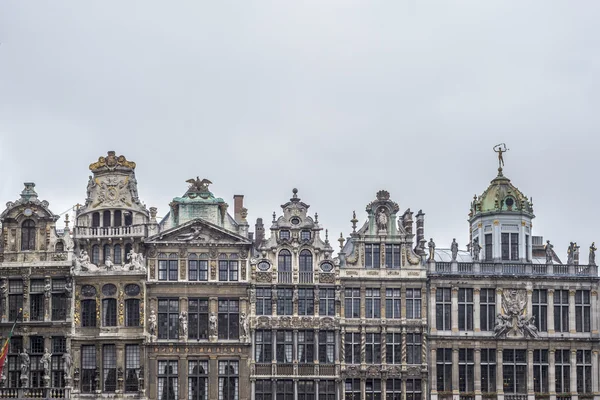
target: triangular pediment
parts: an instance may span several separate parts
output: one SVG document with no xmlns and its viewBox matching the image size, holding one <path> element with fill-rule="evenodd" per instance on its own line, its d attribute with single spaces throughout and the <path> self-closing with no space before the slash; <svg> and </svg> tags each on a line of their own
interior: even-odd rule
<svg viewBox="0 0 600 400">
<path fill-rule="evenodd" d="M 183 244 L 187 243 L 196 244 L 228 243 L 233 244 L 253 244 L 249 239 L 199 218 L 198 218 L 176 227 L 164 231 L 156 235 L 150 237 L 145 240 L 146 244 L 174 243 Z"/>
</svg>

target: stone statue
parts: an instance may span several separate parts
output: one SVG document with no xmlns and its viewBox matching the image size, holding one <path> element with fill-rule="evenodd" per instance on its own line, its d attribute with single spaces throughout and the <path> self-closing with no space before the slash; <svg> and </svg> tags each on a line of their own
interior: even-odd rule
<svg viewBox="0 0 600 400">
<path fill-rule="evenodd" d="M 428 241 L 429 255 L 429 261 L 434 261 L 435 253 L 435 247 L 436 247 L 435 243 L 431 237 L 429 243 Z"/>
<path fill-rule="evenodd" d="M 457 260 L 458 250 L 458 245 L 455 238 L 454 237 L 452 244 L 451 242 L 451 247 L 452 261 L 456 261 Z"/>
<path fill-rule="evenodd" d="M 63 365 L 63 371 L 65 378 L 70 378 L 71 376 L 71 369 L 72 361 L 70 353 L 64 353 L 62 357 Z"/>
<path fill-rule="evenodd" d="M 538 337 L 538 330 L 536 326 L 534 317 L 527 318 L 523 315 L 525 312 L 527 304 L 527 295 L 525 290 L 513 289 L 504 289 L 502 295 L 502 308 L 505 315 L 497 314 L 494 332 L 495 337 L 500 337 L 505 336 L 512 332 L 512 336 L 522 335 L 533 338 Z"/>
<path fill-rule="evenodd" d="M 200 226 L 191 226 L 192 232 L 187 233 L 179 235 L 175 238 L 179 241 L 189 241 L 196 240 L 200 237 L 200 233 L 202 229 L 202 227 Z"/>
<path fill-rule="evenodd" d="M 553 260 L 553 246 L 550 242 L 548 239 L 544 248 L 545 248 L 546 262 L 548 264 L 552 264 Z"/>
<path fill-rule="evenodd" d="M 41 359 L 40 360 L 40 364 L 41 364 L 44 371 L 44 376 L 50 376 L 51 358 L 51 354 L 48 350 L 48 348 L 45 348 L 44 353 Z"/>
<path fill-rule="evenodd" d="M 384 208 L 380 208 L 377 214 L 377 226 L 380 231 L 387 231 L 388 225 L 388 217 L 386 212 Z"/>
<path fill-rule="evenodd" d="M 249 329 L 248 318 L 246 314 L 247 313 L 242 312 L 240 315 L 240 319 L 241 335 L 244 339 L 249 337 Z"/>
<path fill-rule="evenodd" d="M 7 280 L 3 278 L 0 284 L 0 292 L 2 296 L 2 298 L 6 297 L 7 293 L 8 295 L 8 291 Z"/>
<path fill-rule="evenodd" d="M 252 303 L 256 303 L 256 289 L 254 286 L 250 286 L 248 289 L 249 297 L 250 302 Z"/>
<path fill-rule="evenodd" d="M 7 378 L 6 376 L 6 372 L 4 368 L 3 369 L 2 374 L 0 376 L 0 387 L 6 387 Z"/>
<path fill-rule="evenodd" d="M 96 182 L 94 180 L 92 176 L 89 176 L 89 180 L 87 186 L 87 199 L 91 199 L 91 195 L 92 189 L 96 186 Z"/>
<path fill-rule="evenodd" d="M 19 352 L 21 376 L 20 374 L 21 379 L 26 378 L 24 379 L 28 379 L 29 374 L 30 362 L 30 358 L 28 354 L 24 351 Z"/>
<path fill-rule="evenodd" d="M 503 336 L 511 330 L 513 329 L 512 322 L 511 324 L 511 319 L 502 315 L 502 314 L 498 313 L 496 317 L 494 331 L 494 335 L 497 337 Z"/>
<path fill-rule="evenodd" d="M 575 246 L 574 242 L 570 242 L 569 246 L 567 250 L 567 265 L 573 265 L 574 263 L 574 258 Z"/>
<path fill-rule="evenodd" d="M 154 309 L 151 309 L 149 317 L 149 332 L 152 337 L 155 338 L 157 333 L 157 319 L 156 314 Z"/>
<path fill-rule="evenodd" d="M 293 303 L 297 303 L 299 298 L 299 294 L 297 286 L 295 289 L 294 287 L 292 301 Z"/>
<path fill-rule="evenodd" d="M 188 323 L 187 312 L 185 311 L 180 312 L 179 320 L 180 338 L 182 338 L 186 339 L 188 335 Z"/>
<path fill-rule="evenodd" d="M 215 313 L 214 312 L 210 314 L 209 321 L 209 335 L 213 337 L 216 337 L 217 335 L 217 317 Z"/>
<path fill-rule="evenodd" d="M 114 270 L 114 263 L 113 263 L 110 255 L 108 255 L 106 256 L 105 265 L 107 270 L 110 271 Z"/>
<path fill-rule="evenodd" d="M 143 254 L 134 252 L 132 248 L 129 253 L 127 255 L 127 260 L 130 262 L 124 266 L 124 269 L 129 269 L 129 270 L 146 272 L 146 268 L 144 265 L 144 259 Z"/>
<path fill-rule="evenodd" d="M 132 198 L 134 202 L 139 203 L 139 200 L 137 186 L 137 181 L 135 177 L 132 172 L 132 174 L 129 178 L 128 183 L 128 188 L 130 191 Z"/>
<path fill-rule="evenodd" d="M 68 276 L 66 282 L 65 286 L 64 291 L 67 297 L 67 298 L 71 298 L 73 290 L 72 279 L 69 277 Z"/>
<path fill-rule="evenodd" d="M 188 190 L 188 191 L 195 192 L 204 192 L 208 191 L 208 185 L 213 183 L 210 180 L 206 179 L 202 179 L 201 181 L 199 177 L 195 178 L 197 179 L 189 179 L 185 182 L 190 183 L 190 186 Z"/>
<path fill-rule="evenodd" d="M 595 242 L 593 242 L 590 247 L 589 250 L 589 260 L 588 264 L 592 266 L 594 266 L 596 265 L 595 260 L 595 253 L 597 249 L 595 246 Z"/>
<path fill-rule="evenodd" d="M 473 242 L 472 250 L 473 252 L 473 260 L 475 261 L 479 261 L 479 256 L 481 249 L 481 247 L 479 243 L 479 238 L 475 238 Z"/>
<path fill-rule="evenodd" d="M 98 267 L 90 262 L 90 258 L 86 250 L 82 250 L 79 256 L 75 260 L 75 264 L 73 268 L 73 272 L 76 273 L 83 271 L 97 271 Z"/>
</svg>

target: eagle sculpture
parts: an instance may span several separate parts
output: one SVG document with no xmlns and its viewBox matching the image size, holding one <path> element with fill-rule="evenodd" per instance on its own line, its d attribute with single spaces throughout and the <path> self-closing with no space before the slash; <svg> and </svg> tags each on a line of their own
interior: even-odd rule
<svg viewBox="0 0 600 400">
<path fill-rule="evenodd" d="M 213 183 L 210 180 L 206 179 L 202 179 L 201 181 L 199 177 L 195 178 L 197 179 L 188 179 L 186 182 L 190 184 L 189 191 L 196 192 L 204 192 L 208 190 L 208 185 Z"/>
</svg>

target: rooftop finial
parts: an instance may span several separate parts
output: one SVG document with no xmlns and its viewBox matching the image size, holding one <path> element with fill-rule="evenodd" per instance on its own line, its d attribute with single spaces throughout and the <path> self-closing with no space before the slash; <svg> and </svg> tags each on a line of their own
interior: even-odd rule
<svg viewBox="0 0 600 400">
<path fill-rule="evenodd" d="M 353 233 L 356 233 L 356 228 L 358 220 L 357 220 L 355 211 L 353 211 L 353 218 L 349 221 L 352 223 Z"/>
<path fill-rule="evenodd" d="M 275 223 L 276 221 L 276 212 L 274 211 L 272 215 L 273 219 L 272 222 Z"/>
<path fill-rule="evenodd" d="M 65 230 L 69 230 L 69 222 L 70 224 L 69 218 L 69 214 L 67 214 L 69 213 L 65 214 L 65 221 L 64 219 L 65 225 Z"/>
<path fill-rule="evenodd" d="M 345 240 L 343 236 L 343 233 L 340 232 L 340 236 L 338 240 L 338 241 L 340 244 L 340 250 L 344 249 L 343 248 L 344 242 Z"/>
<path fill-rule="evenodd" d="M 492 149 L 498 154 L 498 159 L 499 165 L 498 172 L 499 176 L 502 176 L 502 167 L 504 166 L 503 153 L 509 150 L 504 143 L 501 143 L 497 145 Z"/>
<path fill-rule="evenodd" d="M 315 213 L 315 223 L 318 223 L 318 213 Z"/>
</svg>

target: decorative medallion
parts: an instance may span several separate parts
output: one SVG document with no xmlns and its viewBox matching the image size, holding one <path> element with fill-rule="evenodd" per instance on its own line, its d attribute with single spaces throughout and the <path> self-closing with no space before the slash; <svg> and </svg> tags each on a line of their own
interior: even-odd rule
<svg viewBox="0 0 600 400">
<path fill-rule="evenodd" d="M 94 286 L 88 285 L 84 285 L 81 289 L 81 295 L 85 297 L 92 297 L 96 296 L 96 289 Z"/>
<path fill-rule="evenodd" d="M 114 296 L 117 292 L 117 287 L 113 284 L 112 284 L 108 283 L 110 284 L 105 284 L 102 288 L 102 292 L 104 296 Z"/>
<path fill-rule="evenodd" d="M 125 293 L 129 296 L 136 296 L 140 294 L 140 286 L 136 284 L 127 284 L 125 287 Z"/>
<path fill-rule="evenodd" d="M 333 264 L 329 262 L 323 262 L 320 266 L 321 270 L 324 272 L 330 272 L 333 268 Z"/>
<path fill-rule="evenodd" d="M 271 266 L 269 262 L 267 261 L 262 261 L 258 263 L 257 268 L 261 271 L 265 271 L 269 270 Z"/>
</svg>

